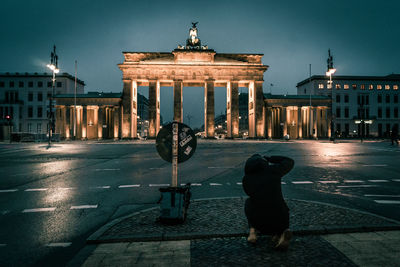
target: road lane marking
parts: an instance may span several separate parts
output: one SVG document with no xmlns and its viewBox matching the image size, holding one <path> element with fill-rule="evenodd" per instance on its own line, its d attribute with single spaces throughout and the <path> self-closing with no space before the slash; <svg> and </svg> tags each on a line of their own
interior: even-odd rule
<svg viewBox="0 0 400 267">
<path fill-rule="evenodd" d="M 95 171 L 118 171 L 121 169 L 118 168 L 114 169 L 110 168 L 107 168 L 103 169 L 95 169 Z"/>
<path fill-rule="evenodd" d="M 76 188 L 73 187 L 62 187 L 57 189 L 61 190 L 72 190 Z"/>
<path fill-rule="evenodd" d="M 242 182 L 238 182 L 235 184 L 239 185 L 242 185 Z"/>
<path fill-rule="evenodd" d="M 7 244 L 0 244 L 0 247 L 4 247 L 8 245 Z"/>
<path fill-rule="evenodd" d="M 400 182 L 400 179 L 392 179 L 392 181 L 396 182 Z"/>
<path fill-rule="evenodd" d="M 202 186 L 202 184 L 200 183 L 191 183 L 191 186 Z"/>
<path fill-rule="evenodd" d="M 1 215 L 5 215 L 11 212 L 8 210 L 3 210 L 2 212 L 1 210 Z"/>
<path fill-rule="evenodd" d="M 155 167 L 153 168 L 148 168 L 151 170 L 160 170 L 165 168 L 159 167 Z"/>
<path fill-rule="evenodd" d="M 96 187 L 92 187 L 90 188 L 103 189 L 108 189 L 111 187 L 109 186 L 98 186 Z"/>
<path fill-rule="evenodd" d="M 21 212 L 26 213 L 41 212 L 46 212 L 53 211 L 57 208 L 55 207 L 51 207 L 49 208 L 39 208 L 29 209 L 25 209 Z"/>
<path fill-rule="evenodd" d="M 218 183 L 211 183 L 208 185 L 213 186 L 222 186 L 222 184 Z"/>
<path fill-rule="evenodd" d="M 377 203 L 382 204 L 400 204 L 400 201 L 394 200 L 373 200 Z"/>
<path fill-rule="evenodd" d="M 149 187 L 157 187 L 170 186 L 170 184 L 149 184 Z"/>
<path fill-rule="evenodd" d="M 340 182 L 338 181 L 318 181 L 319 183 L 328 184 L 333 184 L 334 183 L 335 184 Z"/>
<path fill-rule="evenodd" d="M 229 167 L 215 166 L 210 166 L 207 168 L 212 169 L 227 169 L 236 168 L 234 167 Z"/>
<path fill-rule="evenodd" d="M 387 180 L 367 180 L 370 182 L 376 183 L 383 182 L 390 182 Z"/>
<path fill-rule="evenodd" d="M 30 188 L 32 189 L 27 189 L 23 191 L 29 192 L 42 191 L 46 191 L 49 189 L 47 188 Z"/>
<path fill-rule="evenodd" d="M 366 194 L 363 196 L 370 197 L 391 197 L 395 198 L 400 197 L 400 195 L 380 195 L 370 194 Z"/>
<path fill-rule="evenodd" d="M 98 205 L 82 205 L 78 206 L 71 206 L 70 208 L 71 210 L 76 209 L 93 209 L 98 207 Z"/>
<path fill-rule="evenodd" d="M 362 183 L 365 181 L 359 180 L 344 180 L 344 183 Z"/>
<path fill-rule="evenodd" d="M 67 247 L 71 245 L 73 243 L 69 242 L 64 242 L 66 243 L 50 243 L 45 246 L 49 247 Z"/>
<path fill-rule="evenodd" d="M 132 185 L 121 185 L 117 187 L 120 188 L 132 188 L 137 187 L 135 188 L 140 187 L 140 184 L 134 184 Z"/>
<path fill-rule="evenodd" d="M 314 182 L 310 181 L 292 181 L 293 184 L 311 184 Z"/>
<path fill-rule="evenodd" d="M 0 190 L 0 193 L 4 193 L 15 192 L 19 190 L 17 189 L 8 189 L 6 190 Z"/>
<path fill-rule="evenodd" d="M 336 186 L 339 188 L 356 188 L 371 187 L 379 187 L 376 185 L 350 185 L 348 186 Z"/>
<path fill-rule="evenodd" d="M 281 182 L 281 184 L 286 184 L 286 182 Z"/>
<path fill-rule="evenodd" d="M 361 166 L 368 167 L 385 167 L 389 165 L 385 164 L 371 164 L 369 165 L 363 165 Z"/>
</svg>

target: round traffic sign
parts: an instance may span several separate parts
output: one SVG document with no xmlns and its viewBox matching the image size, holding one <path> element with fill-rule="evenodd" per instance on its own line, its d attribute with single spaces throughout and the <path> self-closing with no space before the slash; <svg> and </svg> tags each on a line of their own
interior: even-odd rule
<svg viewBox="0 0 400 267">
<path fill-rule="evenodd" d="M 182 123 L 177 122 L 173 122 L 163 126 L 163 127 L 159 132 L 156 139 L 156 147 L 157 151 L 161 158 L 168 162 L 172 162 L 172 157 L 173 131 L 173 123 L 178 123 L 178 163 L 181 163 L 187 160 L 194 154 L 197 144 L 197 140 L 195 135 L 192 129 L 188 126 Z"/>
</svg>

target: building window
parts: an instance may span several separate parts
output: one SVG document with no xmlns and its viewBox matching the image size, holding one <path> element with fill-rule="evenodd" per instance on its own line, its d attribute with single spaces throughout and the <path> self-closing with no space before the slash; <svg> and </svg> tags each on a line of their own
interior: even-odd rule
<svg viewBox="0 0 400 267">
<path fill-rule="evenodd" d="M 14 81 L 10 81 L 9 83 L 9 87 L 12 88 L 14 87 Z"/>
<path fill-rule="evenodd" d="M 33 116 L 33 107 L 28 107 L 28 118 L 32 118 Z"/>
<path fill-rule="evenodd" d="M 340 103 L 340 95 L 336 95 L 336 102 L 339 103 Z"/>
<path fill-rule="evenodd" d="M 386 109 L 386 118 L 390 118 L 390 109 L 388 106 Z"/>
<path fill-rule="evenodd" d="M 37 116 L 38 118 L 42 118 L 43 114 L 43 108 L 42 107 L 38 107 L 37 112 Z"/>
<path fill-rule="evenodd" d="M 52 87 L 52 82 L 50 81 L 51 82 L 47 82 L 47 87 L 50 87 L 48 88 Z"/>
<path fill-rule="evenodd" d="M 347 90 L 349 89 L 349 85 L 348 84 L 344 84 L 344 89 Z"/>
<path fill-rule="evenodd" d="M 395 107 L 394 110 L 394 118 L 398 118 L 398 107 Z"/>
<path fill-rule="evenodd" d="M 19 84 L 19 88 L 25 87 L 24 86 L 24 82 L 20 81 Z"/>
<path fill-rule="evenodd" d="M 380 106 L 378 109 L 378 118 L 382 118 L 382 109 Z"/>
<path fill-rule="evenodd" d="M 341 85 L 340 84 L 336 84 L 335 87 L 336 89 L 340 89 L 341 87 Z"/>
<path fill-rule="evenodd" d="M 49 91 L 47 94 L 47 99 L 50 99 L 51 97 L 51 93 Z"/>
<path fill-rule="evenodd" d="M 366 118 L 369 118 L 369 108 L 367 108 L 365 109 L 366 113 Z"/>
<path fill-rule="evenodd" d="M 365 95 L 365 105 L 369 105 L 369 95 Z"/>
<path fill-rule="evenodd" d="M 349 102 L 349 95 L 345 94 L 347 95 L 344 95 L 344 102 L 347 103 Z"/>
<path fill-rule="evenodd" d="M 382 90 L 382 85 L 377 85 L 377 90 Z"/>
<path fill-rule="evenodd" d="M 327 87 L 327 89 L 332 89 L 332 84 L 328 82 Z"/>
<path fill-rule="evenodd" d="M 324 84 L 320 83 L 318 86 L 319 89 L 324 89 Z"/>
<path fill-rule="evenodd" d="M 390 90 L 390 85 L 385 85 L 385 90 Z"/>
<path fill-rule="evenodd" d="M 41 87 L 39 88 L 43 87 L 43 82 L 41 81 L 38 82 L 38 87 Z"/>
<path fill-rule="evenodd" d="M 382 95 L 379 94 L 377 97 L 377 101 L 378 103 L 382 103 Z"/>
<path fill-rule="evenodd" d="M 347 118 L 349 118 L 349 108 L 347 107 L 345 107 L 344 113 L 344 117 Z"/>
<path fill-rule="evenodd" d="M 27 129 L 29 133 L 32 132 L 32 124 L 30 123 L 27 124 L 28 128 L 29 129 Z"/>
<path fill-rule="evenodd" d="M 57 87 L 62 87 L 62 82 L 57 82 Z"/>
<path fill-rule="evenodd" d="M 393 85 L 393 90 L 398 90 L 398 85 Z"/>
<path fill-rule="evenodd" d="M 371 83 L 369 86 L 369 90 L 373 90 L 374 88 L 374 87 Z"/>
<path fill-rule="evenodd" d="M 356 84 L 352 84 L 352 88 L 355 89 L 357 89 L 357 85 Z"/>
<path fill-rule="evenodd" d="M 339 118 L 341 117 L 341 109 L 340 108 L 336 108 L 336 117 Z"/>
<path fill-rule="evenodd" d="M 5 85 L 3 81 L 0 81 L 0 88 L 3 88 Z"/>
<path fill-rule="evenodd" d="M 31 101 L 29 102 L 33 101 L 33 94 L 34 93 L 30 92 L 28 94 L 28 101 Z"/>
<path fill-rule="evenodd" d="M 42 128 L 42 124 L 40 123 L 38 123 L 37 126 L 37 133 L 41 133 Z"/>
<path fill-rule="evenodd" d="M 365 90 L 365 85 L 363 83 L 361 86 L 360 84 L 360 89 L 363 90 Z"/>
<path fill-rule="evenodd" d="M 386 100 L 385 102 L 388 103 L 390 103 L 390 95 L 386 95 L 385 101 Z"/>
<path fill-rule="evenodd" d="M 393 98 L 394 102 L 394 103 L 398 103 L 398 95 L 394 95 L 394 100 Z"/>
<path fill-rule="evenodd" d="M 33 86 L 33 82 L 31 81 L 28 82 L 28 87 L 32 88 Z"/>
<path fill-rule="evenodd" d="M 39 92 L 37 96 L 37 100 L 39 101 L 43 101 L 43 96 L 42 92 Z"/>
</svg>

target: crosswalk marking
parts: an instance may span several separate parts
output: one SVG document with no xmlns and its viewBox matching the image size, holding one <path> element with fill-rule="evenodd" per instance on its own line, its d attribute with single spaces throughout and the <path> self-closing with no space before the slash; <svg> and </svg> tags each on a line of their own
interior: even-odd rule
<svg viewBox="0 0 400 267">
<path fill-rule="evenodd" d="M 67 247 L 71 245 L 73 243 L 69 242 L 66 242 L 62 243 L 50 243 L 45 246 L 49 247 Z"/>
<path fill-rule="evenodd" d="M 328 184 L 335 183 L 335 184 L 340 182 L 338 181 L 318 181 L 319 183 Z"/>
<path fill-rule="evenodd" d="M 121 185 L 117 187 L 120 188 L 129 188 L 136 187 L 140 187 L 140 185 L 138 184 L 134 184 L 132 185 Z"/>
<path fill-rule="evenodd" d="M 310 181 L 292 181 L 293 184 L 311 184 L 314 182 Z"/>
<path fill-rule="evenodd" d="M 98 207 L 98 205 L 82 205 L 78 206 L 71 206 L 70 208 L 71 210 L 76 209 L 93 209 Z"/>
<path fill-rule="evenodd" d="M 48 208 L 39 208 L 29 209 L 25 209 L 21 212 L 26 213 L 41 212 L 48 212 L 53 211 L 57 208 L 55 207 L 50 207 Z"/>
<path fill-rule="evenodd" d="M 362 183 L 365 181 L 359 180 L 344 180 L 344 183 Z"/>
<path fill-rule="evenodd" d="M 396 182 L 400 182 L 400 179 L 393 179 L 392 181 Z"/>
<path fill-rule="evenodd" d="M 370 182 L 376 183 L 383 182 L 390 182 L 387 180 L 367 180 Z"/>
<path fill-rule="evenodd" d="M 4 193 L 15 192 L 19 190 L 17 189 L 8 189 L 6 190 L 0 190 L 0 193 Z"/>
<path fill-rule="evenodd" d="M 46 191 L 49 189 L 47 188 L 30 188 L 32 189 L 27 189 L 23 191 L 29 192 L 42 191 Z"/>
<path fill-rule="evenodd" d="M 149 184 L 150 187 L 157 187 L 170 186 L 170 184 Z"/>
<path fill-rule="evenodd" d="M 121 169 L 117 168 L 114 169 L 110 168 L 107 168 L 103 169 L 95 169 L 95 171 L 118 171 Z"/>
<path fill-rule="evenodd" d="M 382 204 L 400 204 L 400 201 L 396 200 L 373 200 L 377 203 Z"/>
<path fill-rule="evenodd" d="M 210 186 L 222 186 L 222 184 L 218 183 L 210 183 Z"/>
<path fill-rule="evenodd" d="M 104 189 L 108 189 L 111 187 L 109 186 L 96 186 L 98 187 L 93 187 L 91 188 Z"/>
</svg>

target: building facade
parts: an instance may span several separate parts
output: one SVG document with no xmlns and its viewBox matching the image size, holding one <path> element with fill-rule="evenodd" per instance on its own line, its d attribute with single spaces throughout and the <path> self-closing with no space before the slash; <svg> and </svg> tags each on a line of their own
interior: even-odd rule
<svg viewBox="0 0 400 267">
<path fill-rule="evenodd" d="M 0 119 L 4 119 L 7 115 L 11 117 L 12 128 L 12 132 L 24 132 L 42 134 L 46 134 L 48 130 L 48 122 L 49 100 L 52 95 L 52 74 L 46 73 L 0 73 Z M 67 73 L 64 73 L 56 75 L 55 94 L 73 94 L 75 89 L 75 78 Z M 77 78 L 77 93 L 83 93 L 85 83 Z"/>
<path fill-rule="evenodd" d="M 383 137 L 388 136 L 393 125 L 399 125 L 399 108 L 400 110 L 399 97 L 400 74 L 392 74 L 385 76 L 332 76 L 332 84 L 328 83 L 329 80 L 327 76 L 316 75 L 302 81 L 297 84 L 297 91 L 298 95 L 322 95 L 327 96 L 332 99 L 332 116 L 336 134 L 337 136 L 350 137 L 348 136 Z"/>
</svg>

